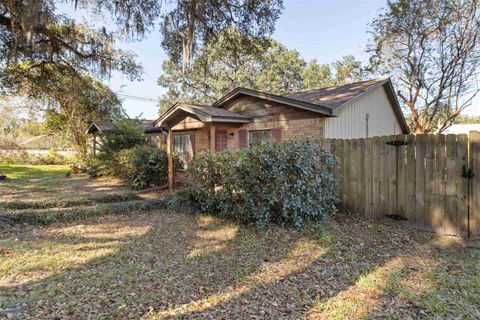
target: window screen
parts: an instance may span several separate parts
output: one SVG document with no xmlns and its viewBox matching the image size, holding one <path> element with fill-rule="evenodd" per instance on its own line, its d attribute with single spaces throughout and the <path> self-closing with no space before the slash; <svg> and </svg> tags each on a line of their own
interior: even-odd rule
<svg viewBox="0 0 480 320">
<path fill-rule="evenodd" d="M 269 142 L 270 140 L 270 130 L 256 130 L 254 131 L 249 131 L 249 145 L 252 146 L 257 145 L 263 142 Z"/>
</svg>

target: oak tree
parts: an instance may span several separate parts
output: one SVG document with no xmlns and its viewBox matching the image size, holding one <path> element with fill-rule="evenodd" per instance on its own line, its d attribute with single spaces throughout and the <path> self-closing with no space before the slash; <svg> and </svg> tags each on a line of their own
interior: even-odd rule
<svg viewBox="0 0 480 320">
<path fill-rule="evenodd" d="M 442 132 L 451 125 L 466 107 L 470 105 L 472 100 L 479 91 L 476 82 L 476 75 L 480 66 L 480 14 L 476 0 L 391 0 L 381 14 L 373 20 L 371 27 L 373 42 L 369 50 L 372 54 L 371 61 L 374 70 L 382 74 L 392 76 L 397 87 L 400 100 L 410 113 L 412 126 L 416 133 L 431 133 Z"/>
</svg>

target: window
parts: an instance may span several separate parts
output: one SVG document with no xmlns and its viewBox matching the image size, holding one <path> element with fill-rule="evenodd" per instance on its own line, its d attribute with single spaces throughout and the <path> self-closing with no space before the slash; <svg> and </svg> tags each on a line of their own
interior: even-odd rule
<svg viewBox="0 0 480 320">
<path fill-rule="evenodd" d="M 173 150 L 175 154 L 177 154 L 181 161 L 184 168 L 186 168 L 187 162 L 193 157 L 195 148 L 194 145 L 195 135 L 191 132 L 185 132 L 183 133 L 175 133 L 173 137 Z"/>
<path fill-rule="evenodd" d="M 263 142 L 269 142 L 270 140 L 270 130 L 256 130 L 254 131 L 249 131 L 249 146 L 252 146 L 260 144 Z"/>
</svg>

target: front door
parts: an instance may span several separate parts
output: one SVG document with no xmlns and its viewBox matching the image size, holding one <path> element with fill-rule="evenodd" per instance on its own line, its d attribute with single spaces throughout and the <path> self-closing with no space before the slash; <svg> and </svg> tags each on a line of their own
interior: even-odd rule
<svg viewBox="0 0 480 320">
<path fill-rule="evenodd" d="M 215 151 L 218 152 L 227 149 L 227 131 L 225 130 L 217 130 L 215 133 Z"/>
</svg>

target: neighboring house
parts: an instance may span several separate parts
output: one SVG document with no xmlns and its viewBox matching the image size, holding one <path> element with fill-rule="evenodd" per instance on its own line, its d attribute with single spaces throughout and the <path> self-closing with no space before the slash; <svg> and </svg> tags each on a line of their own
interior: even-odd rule
<svg viewBox="0 0 480 320">
<path fill-rule="evenodd" d="M 89 126 L 86 132 L 89 135 L 91 135 L 89 142 L 90 149 L 92 154 L 95 155 L 101 146 L 101 134 L 112 131 L 114 127 L 112 121 L 98 120 L 100 121 L 93 121 Z M 144 125 L 145 133 L 148 142 L 154 145 L 161 145 L 166 144 L 166 140 L 167 136 L 164 132 L 162 134 L 162 128 L 154 126 L 155 120 L 141 120 L 142 124 Z"/>
<path fill-rule="evenodd" d="M 470 131 L 479 131 L 480 133 L 480 124 L 454 124 L 447 128 L 443 133 L 444 134 L 469 134 Z"/>
</svg>

